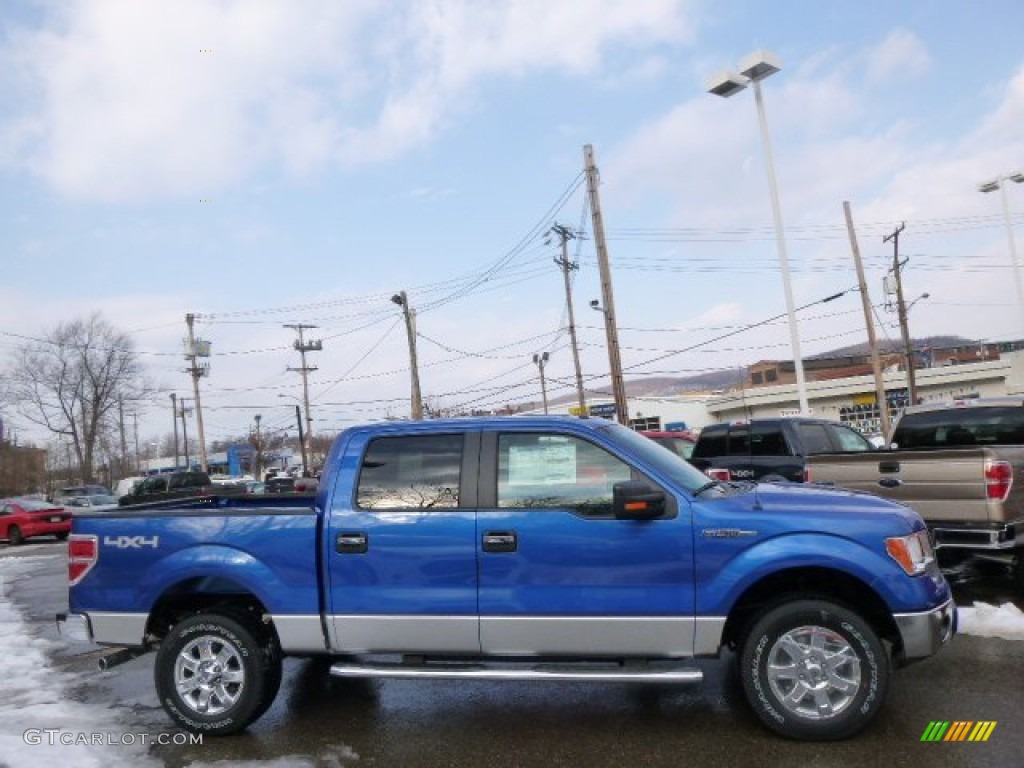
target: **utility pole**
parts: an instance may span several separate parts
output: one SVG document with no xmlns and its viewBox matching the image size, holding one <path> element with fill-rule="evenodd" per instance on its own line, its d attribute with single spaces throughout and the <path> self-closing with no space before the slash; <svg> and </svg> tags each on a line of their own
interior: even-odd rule
<svg viewBox="0 0 1024 768">
<path fill-rule="evenodd" d="M 881 432 L 887 443 L 890 436 L 890 425 L 888 407 L 873 320 L 871 303 L 858 244 L 852 218 L 851 208 L 849 202 L 844 201 L 843 206 L 854 260 L 857 274 L 869 345 L 876 392 L 876 400 L 879 410 Z"/>
<path fill-rule="evenodd" d="M 322 340 L 311 340 L 307 342 L 304 338 L 304 330 L 317 328 L 315 325 L 293 324 L 287 324 L 283 327 L 295 329 L 299 337 L 293 344 L 294 348 L 300 353 L 301 368 L 288 368 L 287 370 L 300 372 L 302 377 L 303 393 L 303 401 L 306 423 L 305 439 L 307 444 L 304 453 L 304 470 L 308 471 L 310 467 L 306 463 L 306 456 L 312 461 L 312 421 L 309 402 L 308 379 L 308 373 L 319 369 L 314 366 L 306 366 L 306 352 L 322 351 Z"/>
<path fill-rule="evenodd" d="M 178 469 L 179 461 L 178 423 L 177 418 L 176 393 L 171 393 L 170 397 L 172 404 L 172 420 L 174 428 L 174 456 L 175 462 L 174 467 L 176 471 Z"/>
<path fill-rule="evenodd" d="M 133 421 L 135 456 L 135 464 L 136 474 L 138 474 L 140 470 L 140 457 L 138 435 L 138 429 L 137 412 L 132 412 Z"/>
<path fill-rule="evenodd" d="M 123 404 L 123 398 L 118 398 L 118 411 L 120 438 L 120 456 L 121 472 L 125 474 L 127 462 L 127 450 Z"/>
<path fill-rule="evenodd" d="M 559 224 L 554 224 L 550 231 L 560 239 L 561 249 L 561 258 L 555 258 L 553 262 L 561 268 L 564 280 L 568 318 L 568 328 L 573 356 L 576 380 L 579 412 L 581 416 L 586 415 L 585 397 L 574 318 L 574 309 L 571 290 L 570 271 L 578 269 L 578 264 L 569 261 L 567 247 L 568 239 L 575 239 L 576 235 L 569 228 Z"/>
<path fill-rule="evenodd" d="M 902 286 L 901 273 L 902 266 L 899 259 L 899 236 L 906 224 L 902 223 L 891 234 L 883 237 L 883 243 L 890 241 L 894 243 L 893 264 L 893 270 L 896 284 L 898 317 L 904 348 L 906 363 L 908 391 L 908 403 L 912 405 L 916 404 L 917 400 L 914 364 L 912 344 L 909 332 L 907 313 Z"/>
<path fill-rule="evenodd" d="M 615 315 L 609 260 L 605 239 L 598 192 L 599 174 L 595 164 L 592 145 L 584 145 L 584 155 L 593 230 L 601 280 L 603 310 L 604 316 L 612 386 L 618 421 L 627 427 L 629 423 L 628 408 L 623 378 Z"/>
<path fill-rule="evenodd" d="M 185 470 L 187 471 L 191 469 L 189 446 L 187 433 L 186 408 L 185 406 L 186 398 L 181 398 L 180 403 L 180 416 L 182 425 L 185 460 Z"/>
<path fill-rule="evenodd" d="M 261 414 L 255 414 L 254 418 L 255 422 L 255 454 L 253 462 L 253 476 L 257 481 L 262 475 L 263 451 L 262 437 L 260 431 Z"/>
<path fill-rule="evenodd" d="M 199 365 L 198 358 L 210 356 L 210 343 L 205 340 L 194 338 L 194 325 L 195 315 L 188 313 L 186 317 L 188 332 L 185 357 L 190 361 L 189 372 L 193 380 L 193 385 L 196 419 L 200 456 L 200 467 L 203 472 L 209 472 L 208 465 L 201 405 L 199 379 L 209 374 L 209 365 L 205 363 Z"/>
<path fill-rule="evenodd" d="M 546 364 L 549 359 L 549 352 L 544 352 L 543 354 L 533 354 L 533 362 L 538 366 L 542 393 L 542 399 L 545 416 L 549 413 L 547 396 L 546 391 L 546 383 L 544 371 Z"/>
<path fill-rule="evenodd" d="M 309 469 L 309 465 L 308 465 L 305 441 L 300 408 L 297 403 L 295 406 L 295 413 L 297 422 L 297 426 L 303 469 L 303 474 L 305 477 Z"/>
<path fill-rule="evenodd" d="M 411 404 L 412 420 L 423 420 L 423 407 L 419 380 L 416 345 L 415 311 L 409 307 L 406 293 L 404 290 L 391 297 L 391 301 L 403 309 L 407 333 L 410 359 L 411 385 Z"/>
</svg>

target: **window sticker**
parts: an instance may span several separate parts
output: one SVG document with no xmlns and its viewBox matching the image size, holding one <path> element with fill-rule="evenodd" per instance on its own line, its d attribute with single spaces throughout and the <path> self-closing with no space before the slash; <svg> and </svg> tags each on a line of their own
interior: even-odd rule
<svg viewBox="0 0 1024 768">
<path fill-rule="evenodd" d="M 576 482 L 576 445 L 572 442 L 545 442 L 532 445 L 509 445 L 508 462 L 508 486 L 538 485 L 556 485 Z"/>
</svg>

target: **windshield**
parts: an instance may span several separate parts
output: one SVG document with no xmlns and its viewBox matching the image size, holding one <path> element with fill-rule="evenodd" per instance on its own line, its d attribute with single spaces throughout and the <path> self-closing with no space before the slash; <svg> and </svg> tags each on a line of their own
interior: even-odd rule
<svg viewBox="0 0 1024 768">
<path fill-rule="evenodd" d="M 629 455 L 635 455 L 684 489 L 693 492 L 708 485 L 709 478 L 675 453 L 667 450 L 650 439 L 615 422 L 601 429 L 604 434 L 624 449 Z"/>
</svg>

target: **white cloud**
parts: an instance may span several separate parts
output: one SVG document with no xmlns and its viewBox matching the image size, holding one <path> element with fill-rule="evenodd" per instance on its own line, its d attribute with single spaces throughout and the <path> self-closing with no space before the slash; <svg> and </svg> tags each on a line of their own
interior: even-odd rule
<svg viewBox="0 0 1024 768">
<path fill-rule="evenodd" d="M 878 83 L 896 80 L 903 82 L 917 78 L 929 72 L 932 62 L 927 46 L 918 36 L 908 30 L 895 30 L 883 41 L 867 53 L 867 78 L 869 82 Z"/>
<path fill-rule="evenodd" d="M 174 3 L 111 0 L 54 6 L 44 29 L 18 29 L 9 36 L 10 89 L 20 93 L 19 110 L 0 123 L 0 163 L 25 165 L 64 194 L 75 198 L 124 201 L 207 196 L 246 177 L 265 164 L 302 176 L 330 164 L 358 164 L 388 160 L 430 140 L 452 115 L 461 114 L 482 82 L 499 77 L 518 77 L 539 71 L 592 72 L 601 65 L 603 51 L 613 46 L 649 47 L 687 39 L 691 33 L 683 15 L 684 0 L 639 0 L 627 5 L 614 1 L 562 3 L 520 0 L 501 3 L 449 0 L 413 4 L 350 0 L 344 3 L 268 0 L 189 3 L 187 14 Z"/>
</svg>

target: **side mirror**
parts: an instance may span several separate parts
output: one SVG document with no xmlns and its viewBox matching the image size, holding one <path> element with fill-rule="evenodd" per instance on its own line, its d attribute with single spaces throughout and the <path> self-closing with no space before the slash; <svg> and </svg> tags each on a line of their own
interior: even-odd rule
<svg viewBox="0 0 1024 768">
<path fill-rule="evenodd" d="M 613 487 L 613 511 L 615 519 L 640 520 L 648 520 L 662 517 L 665 512 L 665 494 L 660 490 L 654 488 L 643 482 L 630 481 L 617 483 Z"/>
</svg>

